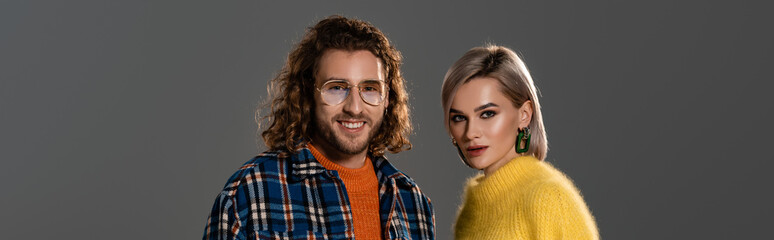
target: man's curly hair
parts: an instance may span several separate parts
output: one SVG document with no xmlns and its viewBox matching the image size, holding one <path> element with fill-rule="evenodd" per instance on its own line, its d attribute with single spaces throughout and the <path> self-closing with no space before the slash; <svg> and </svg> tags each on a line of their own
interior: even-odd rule
<svg viewBox="0 0 774 240">
<path fill-rule="evenodd" d="M 381 126 L 369 143 L 369 153 L 380 157 L 387 150 L 393 153 L 409 150 L 412 146 L 408 138 L 412 131 L 409 115 L 408 99 L 400 69 L 402 58 L 400 52 L 395 49 L 381 31 L 366 21 L 336 16 L 330 16 L 309 29 L 298 45 L 291 51 L 283 68 L 271 82 L 268 88 L 269 100 L 266 104 L 270 106 L 271 112 L 259 120 L 259 127 L 264 120 L 269 122 L 269 127 L 260 134 L 269 150 L 283 150 L 295 153 L 297 143 L 310 138 L 314 132 L 315 81 L 314 77 L 322 54 L 329 49 L 338 49 L 350 51 L 363 50 L 369 51 L 382 61 L 387 72 L 386 81 L 389 86 L 389 102 Z"/>
</svg>

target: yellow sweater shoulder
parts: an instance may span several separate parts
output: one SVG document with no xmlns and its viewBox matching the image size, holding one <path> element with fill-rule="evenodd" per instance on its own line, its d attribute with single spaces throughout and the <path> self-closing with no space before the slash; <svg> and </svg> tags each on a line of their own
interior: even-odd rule
<svg viewBox="0 0 774 240">
<path fill-rule="evenodd" d="M 558 178 L 533 184 L 530 188 L 523 196 L 525 199 L 522 212 L 530 222 L 526 224 L 529 228 L 530 234 L 535 239 L 599 239 L 598 232 L 594 219 L 579 192 L 572 184 L 570 180 L 565 178 Z"/>
<path fill-rule="evenodd" d="M 549 164 L 531 157 L 520 157 L 514 159 L 486 178 L 482 175 L 471 178 L 466 186 L 463 204 L 460 208 L 455 226 L 455 239 L 599 239 L 597 229 L 591 214 L 577 189 L 569 178 Z"/>
</svg>

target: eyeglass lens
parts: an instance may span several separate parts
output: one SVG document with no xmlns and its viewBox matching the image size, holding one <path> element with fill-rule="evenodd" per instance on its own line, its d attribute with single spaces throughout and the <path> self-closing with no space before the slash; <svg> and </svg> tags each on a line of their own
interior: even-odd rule
<svg viewBox="0 0 774 240">
<path fill-rule="evenodd" d="M 320 90 L 323 100 L 330 105 L 336 105 L 342 103 L 347 97 L 350 91 L 350 84 L 345 81 L 330 81 L 325 83 Z M 358 86 L 357 85 L 361 98 L 367 103 L 373 105 L 377 105 L 381 103 L 385 90 L 383 81 L 371 80 L 362 81 Z"/>
</svg>

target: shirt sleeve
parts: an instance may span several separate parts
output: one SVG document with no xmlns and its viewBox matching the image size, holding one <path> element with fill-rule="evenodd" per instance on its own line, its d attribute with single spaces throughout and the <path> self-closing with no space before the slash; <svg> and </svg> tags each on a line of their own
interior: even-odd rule
<svg viewBox="0 0 774 240">
<path fill-rule="evenodd" d="M 224 192 L 224 193 L 219 194 L 214 204 L 206 225 L 203 237 L 204 240 L 226 240 L 239 239 L 241 229 L 241 222 L 237 213 L 236 204 L 232 196 L 230 196 Z"/>
<path fill-rule="evenodd" d="M 415 239 L 435 239 L 435 218 L 434 209 L 431 201 L 429 197 L 420 192 L 421 198 L 421 211 L 417 211 L 417 218 L 421 221 L 420 226 L 420 235 Z"/>
<path fill-rule="evenodd" d="M 588 208 L 577 190 L 573 186 L 556 182 L 545 182 L 537 185 L 533 190 L 528 201 L 527 215 L 531 222 L 530 226 L 532 234 L 537 239 L 599 239 L 598 231 L 593 218 Z"/>
</svg>

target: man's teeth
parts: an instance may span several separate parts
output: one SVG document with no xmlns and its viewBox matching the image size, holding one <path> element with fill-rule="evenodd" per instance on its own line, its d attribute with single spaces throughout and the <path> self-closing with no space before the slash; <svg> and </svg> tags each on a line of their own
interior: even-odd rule
<svg viewBox="0 0 774 240">
<path fill-rule="evenodd" d="M 344 127 L 352 129 L 361 127 L 364 123 L 364 122 L 351 123 L 347 122 L 341 122 L 341 123 Z"/>
</svg>

